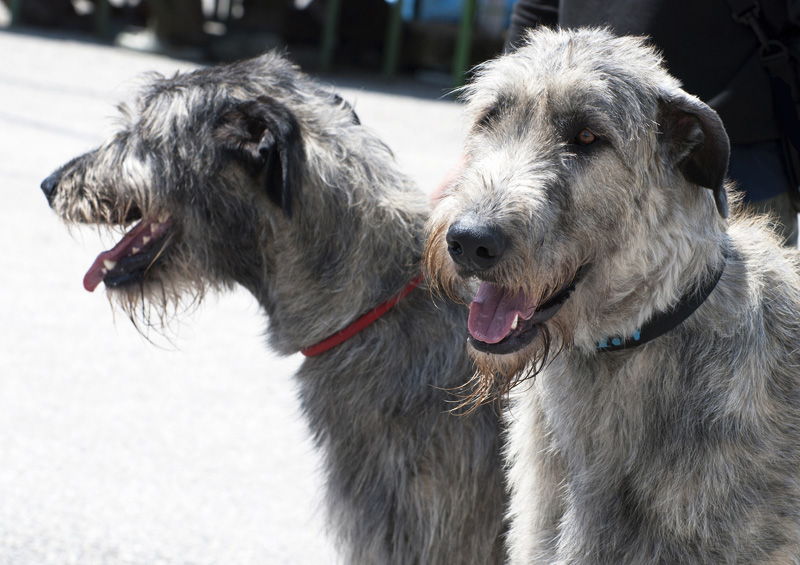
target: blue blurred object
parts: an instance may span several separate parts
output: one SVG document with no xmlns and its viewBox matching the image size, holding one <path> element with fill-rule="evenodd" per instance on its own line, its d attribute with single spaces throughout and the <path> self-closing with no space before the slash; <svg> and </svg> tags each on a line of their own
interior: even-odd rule
<svg viewBox="0 0 800 565">
<path fill-rule="evenodd" d="M 418 14 L 420 19 L 424 21 L 430 20 L 449 21 L 458 21 L 460 17 L 462 2 L 461 0 L 417 0 L 420 4 L 420 8 Z"/>
<path fill-rule="evenodd" d="M 409 20 L 416 19 L 424 21 L 441 21 L 458 22 L 460 19 L 463 0 L 404 0 L 403 9 L 403 16 L 404 20 Z M 510 15 L 515 0 L 504 0 L 505 6 L 505 14 L 506 26 L 510 20 Z M 486 2 L 486 0 L 479 1 L 479 13 L 481 8 Z M 391 4 L 398 0 L 386 0 Z"/>
</svg>

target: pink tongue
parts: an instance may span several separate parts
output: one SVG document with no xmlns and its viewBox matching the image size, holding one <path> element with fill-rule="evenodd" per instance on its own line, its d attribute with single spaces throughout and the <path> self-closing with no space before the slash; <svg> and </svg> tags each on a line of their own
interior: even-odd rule
<svg viewBox="0 0 800 565">
<path fill-rule="evenodd" d="M 94 291 L 109 271 L 113 269 L 117 262 L 124 257 L 134 253 L 133 248 L 143 248 L 151 239 L 161 237 L 171 223 L 168 219 L 163 222 L 142 221 L 127 233 L 120 242 L 111 249 L 100 253 L 84 276 L 83 283 L 85 289 L 90 292 Z"/>
<path fill-rule="evenodd" d="M 472 337 L 480 341 L 491 344 L 498 343 L 510 334 L 512 325 L 516 316 L 519 315 L 521 319 L 529 319 L 535 311 L 535 306 L 530 306 L 524 294 L 520 292 L 512 294 L 502 287 L 486 282 L 482 282 L 470 306 L 468 322 L 468 330 Z"/>
</svg>

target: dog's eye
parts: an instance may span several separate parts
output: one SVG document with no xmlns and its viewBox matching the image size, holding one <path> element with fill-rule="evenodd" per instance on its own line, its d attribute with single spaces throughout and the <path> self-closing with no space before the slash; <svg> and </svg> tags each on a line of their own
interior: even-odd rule
<svg viewBox="0 0 800 565">
<path fill-rule="evenodd" d="M 581 145 L 589 145 L 593 143 L 598 139 L 595 133 L 590 130 L 586 128 L 580 131 L 577 135 L 574 140 L 575 143 Z"/>
</svg>

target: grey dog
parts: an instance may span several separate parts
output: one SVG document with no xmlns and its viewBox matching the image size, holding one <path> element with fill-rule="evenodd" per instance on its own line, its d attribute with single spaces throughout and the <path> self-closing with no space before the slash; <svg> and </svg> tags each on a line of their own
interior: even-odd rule
<svg viewBox="0 0 800 565">
<path fill-rule="evenodd" d="M 122 107 L 124 124 L 106 144 L 69 162 L 41 184 L 54 210 L 67 221 L 120 227 L 139 220 L 113 249 L 100 254 L 85 276 L 84 284 L 90 291 L 104 281 L 114 302 L 141 323 L 178 312 L 177 305 L 199 300 L 206 291 L 241 284 L 257 298 L 268 317 L 268 337 L 275 349 L 284 354 L 307 350 L 405 289 L 406 296 L 374 323 L 337 346 L 309 357 L 298 371 L 300 401 L 316 441 L 323 451 L 330 525 L 341 544 L 344 563 L 386 565 L 496 563 L 501 561 L 504 499 L 496 412 L 489 407 L 468 419 L 452 416 L 449 390 L 462 384 L 475 371 L 463 345 L 464 309 L 449 302 L 434 303 L 429 294 L 408 284 L 418 276 L 428 210 L 426 199 L 397 169 L 389 149 L 364 127 L 342 99 L 304 75 L 280 56 L 269 54 L 256 59 L 165 78 L 154 77 L 132 107 Z"/>
<path fill-rule="evenodd" d="M 522 49 L 482 65 L 466 92 L 472 127 L 467 142 L 465 171 L 434 213 L 425 263 L 442 288 L 456 296 L 470 279 L 480 283 L 469 307 L 470 348 L 481 370 L 473 396 L 479 401 L 512 388 L 507 449 L 511 493 L 509 547 L 511 563 L 607 564 L 800 563 L 800 283 L 797 252 L 781 248 L 766 219 L 743 216 L 725 184 L 730 145 L 719 117 L 667 73 L 657 52 L 640 38 L 618 37 L 599 29 L 560 31 L 543 29 L 532 33 Z"/>
</svg>

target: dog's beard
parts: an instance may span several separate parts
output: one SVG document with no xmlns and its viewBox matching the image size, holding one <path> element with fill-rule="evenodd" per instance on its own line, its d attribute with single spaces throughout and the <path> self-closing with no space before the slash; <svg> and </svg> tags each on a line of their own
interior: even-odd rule
<svg viewBox="0 0 800 565">
<path fill-rule="evenodd" d="M 201 303 L 209 291 L 221 290 L 224 285 L 211 282 L 182 263 L 188 260 L 176 253 L 170 255 L 168 264 L 160 266 L 151 276 L 147 276 L 142 280 L 123 287 L 108 289 L 107 295 L 113 311 L 121 313 L 129 319 L 139 333 L 151 343 L 157 336 L 171 342 L 177 330 L 175 322 L 194 311 Z"/>
<path fill-rule="evenodd" d="M 476 366 L 475 374 L 469 381 L 457 389 L 458 403 L 454 411 L 463 414 L 469 414 L 482 405 L 506 398 L 512 389 L 522 383 L 533 379 L 553 361 L 570 342 L 571 336 L 564 325 L 554 321 L 550 321 L 540 327 L 539 336 L 527 347 L 513 354 L 498 355 L 481 352 L 469 346 L 469 352 Z"/>
</svg>

